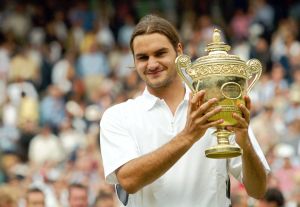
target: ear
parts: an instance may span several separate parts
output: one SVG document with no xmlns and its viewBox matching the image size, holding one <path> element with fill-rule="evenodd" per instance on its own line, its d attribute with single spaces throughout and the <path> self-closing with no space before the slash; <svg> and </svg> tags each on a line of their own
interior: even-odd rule
<svg viewBox="0 0 300 207">
<path fill-rule="evenodd" d="M 179 55 L 183 54 L 183 47 L 181 43 L 178 43 L 177 48 L 177 54 Z"/>
</svg>

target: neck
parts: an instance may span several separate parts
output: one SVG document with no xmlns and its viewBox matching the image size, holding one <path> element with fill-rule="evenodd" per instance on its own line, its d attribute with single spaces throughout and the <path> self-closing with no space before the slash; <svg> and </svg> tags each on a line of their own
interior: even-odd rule
<svg viewBox="0 0 300 207">
<path fill-rule="evenodd" d="M 155 96 L 159 98 L 164 100 L 169 107 L 173 114 L 174 114 L 179 104 L 180 104 L 184 97 L 185 93 L 185 89 L 184 85 L 181 80 L 182 79 L 177 79 L 179 80 L 174 80 L 171 84 L 165 87 L 156 89 L 150 88 L 148 88 L 149 92 Z"/>
</svg>

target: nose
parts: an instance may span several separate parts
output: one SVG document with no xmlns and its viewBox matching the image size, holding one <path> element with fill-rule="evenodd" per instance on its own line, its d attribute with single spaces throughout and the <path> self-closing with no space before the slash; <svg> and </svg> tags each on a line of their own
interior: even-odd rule
<svg viewBox="0 0 300 207">
<path fill-rule="evenodd" d="M 159 65 L 155 57 L 149 57 L 148 62 L 148 68 L 147 66 L 148 70 L 155 70 L 158 66 Z"/>
</svg>

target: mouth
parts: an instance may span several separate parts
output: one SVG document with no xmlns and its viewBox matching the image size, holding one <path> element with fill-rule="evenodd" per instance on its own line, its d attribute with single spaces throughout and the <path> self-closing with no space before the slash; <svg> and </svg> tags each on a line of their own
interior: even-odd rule
<svg viewBox="0 0 300 207">
<path fill-rule="evenodd" d="M 147 75 L 154 76 L 158 75 L 165 70 L 161 69 L 157 69 L 159 70 L 154 70 L 148 71 L 150 70 L 146 71 L 145 75 L 146 74 Z"/>
</svg>

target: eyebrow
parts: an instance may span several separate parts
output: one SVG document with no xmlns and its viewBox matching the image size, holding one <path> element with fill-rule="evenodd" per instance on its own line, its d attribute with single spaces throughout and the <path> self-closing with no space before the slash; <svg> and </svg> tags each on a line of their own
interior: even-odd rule
<svg viewBox="0 0 300 207">
<path fill-rule="evenodd" d="M 168 51 L 169 49 L 165 47 L 164 47 L 162 48 L 161 48 L 155 51 L 154 54 L 158 54 L 159 53 Z M 145 56 L 149 56 L 145 53 L 137 53 L 135 56 L 136 58 Z"/>
</svg>

